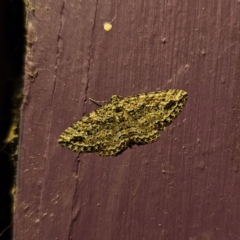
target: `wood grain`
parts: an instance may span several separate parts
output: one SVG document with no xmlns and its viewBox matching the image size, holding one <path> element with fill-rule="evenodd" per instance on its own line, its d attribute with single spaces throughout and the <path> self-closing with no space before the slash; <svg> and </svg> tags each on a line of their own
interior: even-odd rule
<svg viewBox="0 0 240 240">
<path fill-rule="evenodd" d="M 40 0 L 30 3 L 28 21 L 28 51 L 26 56 L 25 99 L 22 109 L 21 128 L 21 138 L 19 146 L 18 187 L 15 212 L 14 235 L 16 240 L 35 239 L 101 239 L 105 240 L 162 239 L 236 239 L 240 237 L 239 221 L 240 195 L 239 186 L 240 178 L 239 149 L 240 89 L 239 26 L 240 22 L 239 11 L 240 4 L 236 1 L 201 0 L 197 1 L 165 1 L 161 0 L 137 1 L 47 1 Z M 78 155 L 59 146 L 57 140 L 61 132 L 68 126 L 97 107 L 87 99 L 106 100 L 113 95 L 128 96 L 143 92 L 157 91 L 162 89 L 181 89 L 188 92 L 188 102 L 183 112 L 171 126 L 162 135 L 160 140 L 152 144 L 139 147 L 135 146 L 117 157 L 104 158 L 94 154 Z M 106 33 L 103 27 L 104 22 L 112 22 L 112 29 Z M 29 74 L 37 71 L 38 75 L 32 82 Z"/>
</svg>

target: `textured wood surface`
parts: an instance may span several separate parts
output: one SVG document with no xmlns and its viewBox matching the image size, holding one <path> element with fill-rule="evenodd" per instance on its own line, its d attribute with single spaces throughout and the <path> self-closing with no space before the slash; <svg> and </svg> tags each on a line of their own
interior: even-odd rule
<svg viewBox="0 0 240 240">
<path fill-rule="evenodd" d="M 154 0 L 144 1 L 47 1 L 39 0 L 34 3 L 30 1 L 28 24 L 28 51 L 26 56 L 25 99 L 22 109 L 21 128 L 21 137 L 19 147 L 18 184 L 17 189 L 14 229 L 15 239 L 71 239 L 92 240 L 175 239 L 207 240 L 212 239 L 238 239 L 240 235 L 240 190 L 239 138 L 240 106 L 240 56 L 239 52 L 240 30 L 240 4 L 236 1 L 203 0 L 197 1 L 158 1 Z M 189 95 L 187 104 L 178 118 L 161 135 L 159 141 L 143 146 L 134 146 L 116 157 L 101 157 L 96 154 L 77 154 L 61 147 L 57 142 L 61 132 L 84 115 L 98 107 L 87 99 L 108 100 L 113 94 L 128 96 L 139 93 L 173 88 L 185 90 Z M 103 28 L 103 23 L 112 21 L 113 28 L 107 33 Z"/>
</svg>

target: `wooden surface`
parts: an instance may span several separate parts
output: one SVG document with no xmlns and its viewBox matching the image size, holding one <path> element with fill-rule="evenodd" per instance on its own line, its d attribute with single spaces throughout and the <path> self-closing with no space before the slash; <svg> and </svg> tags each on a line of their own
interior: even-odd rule
<svg viewBox="0 0 240 240">
<path fill-rule="evenodd" d="M 240 56 L 239 52 L 240 32 L 240 4 L 236 1 L 203 0 L 197 1 L 106 1 L 46 1 L 30 2 L 28 24 L 28 52 L 26 56 L 25 99 L 22 109 L 21 126 L 21 136 L 19 148 L 18 180 L 14 227 L 14 239 L 71 239 L 92 240 L 179 239 L 185 240 L 240 239 L 240 234 L 240 171 L 239 157 L 240 87 Z M 77 154 L 59 146 L 57 140 L 62 131 L 84 115 L 98 107 L 87 100 L 90 97 L 96 100 L 107 100 L 114 94 L 124 96 L 170 88 L 182 89 L 188 92 L 189 98 L 185 108 L 178 118 L 161 135 L 160 140 L 152 144 L 138 147 L 134 146 L 116 157 L 101 157 L 96 154 L 81 154 L 77 160 Z M 107 33 L 103 28 L 103 23 L 112 20 L 113 29 Z"/>
</svg>

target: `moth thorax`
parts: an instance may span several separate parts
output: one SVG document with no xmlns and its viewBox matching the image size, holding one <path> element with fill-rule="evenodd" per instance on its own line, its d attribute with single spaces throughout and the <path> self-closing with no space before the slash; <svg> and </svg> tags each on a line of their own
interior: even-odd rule
<svg viewBox="0 0 240 240">
<path fill-rule="evenodd" d="M 118 95 L 113 95 L 111 98 L 111 103 L 114 105 L 118 103 L 121 99 Z"/>
</svg>

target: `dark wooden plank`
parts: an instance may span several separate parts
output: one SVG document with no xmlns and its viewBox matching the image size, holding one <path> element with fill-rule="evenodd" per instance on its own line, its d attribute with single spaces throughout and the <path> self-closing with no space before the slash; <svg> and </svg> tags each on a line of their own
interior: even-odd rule
<svg viewBox="0 0 240 240">
<path fill-rule="evenodd" d="M 28 26 L 29 47 L 26 58 L 25 101 L 22 109 L 21 134 L 15 221 L 15 239 L 180 239 L 236 239 L 240 236 L 239 223 L 239 179 L 239 98 L 240 94 L 239 63 L 239 3 L 235 1 L 162 1 L 73 1 L 37 1 L 29 15 Z M 86 99 L 107 100 L 114 94 L 125 96 L 139 93 L 172 88 L 185 89 L 189 94 L 189 100 L 182 113 L 156 143 L 143 146 L 134 146 L 117 157 L 100 157 L 96 154 L 81 154 L 78 162 L 77 154 L 61 147 L 56 143 L 60 133 L 67 127 L 97 107 Z M 103 22 L 113 20 L 113 29 L 107 33 L 103 28 Z M 37 71 L 36 78 L 30 76 Z"/>
</svg>

